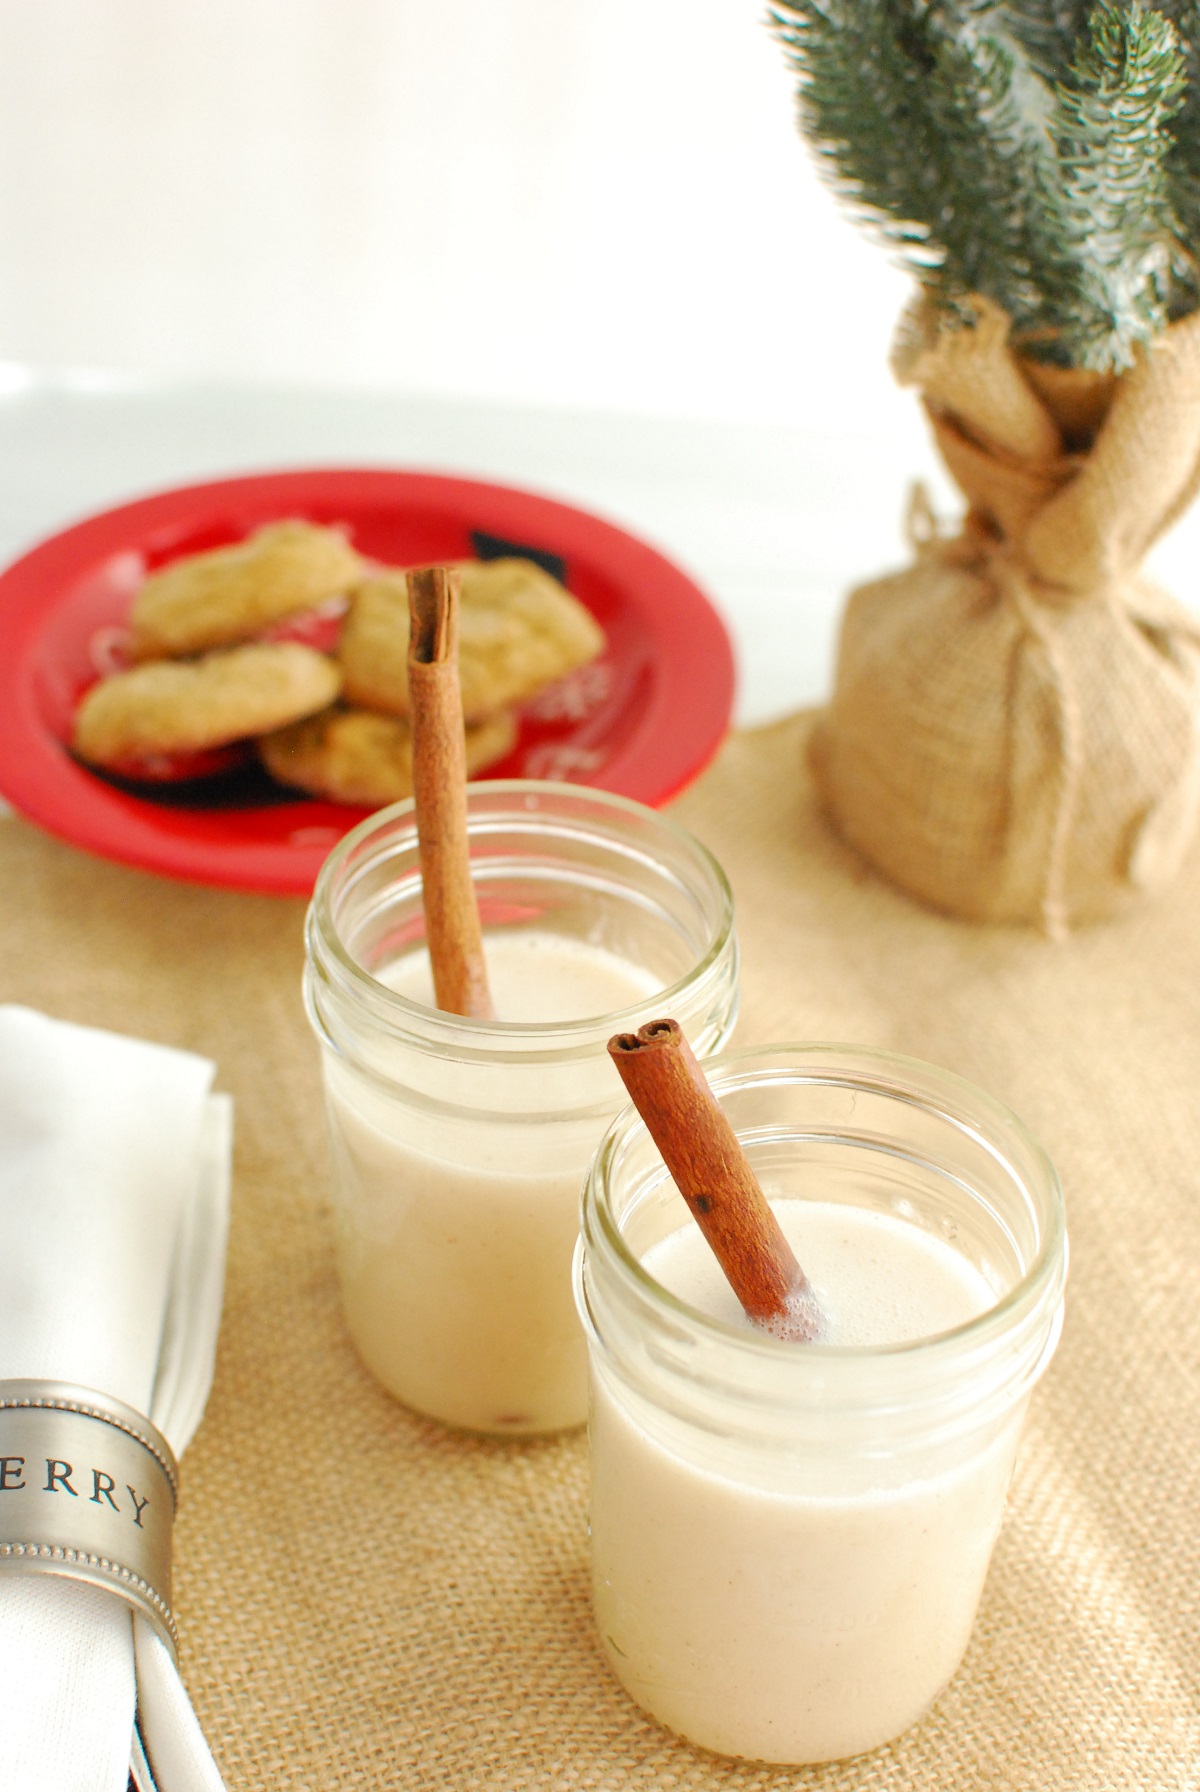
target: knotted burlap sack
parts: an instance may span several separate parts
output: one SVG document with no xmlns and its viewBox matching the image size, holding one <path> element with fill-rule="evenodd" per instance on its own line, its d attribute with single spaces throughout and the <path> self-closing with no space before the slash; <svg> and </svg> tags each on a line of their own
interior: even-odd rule
<svg viewBox="0 0 1200 1792">
<path fill-rule="evenodd" d="M 961 529 L 948 538 L 918 500 L 913 516 L 914 565 L 853 591 L 843 620 L 834 695 L 814 738 L 811 762 L 827 808 L 843 836 L 895 882 L 940 909 L 974 919 L 1038 922 L 1054 934 L 1169 880 L 1187 851 L 1200 801 L 1200 623 L 1139 571 L 1150 545 L 1183 512 L 1200 482 L 1200 314 L 1172 325 L 1119 379 L 1032 363 L 1009 347 L 1005 314 L 976 299 L 971 323 L 956 325 L 917 313 L 902 330 L 895 361 L 900 379 L 919 386 L 940 452 L 969 503 Z"/>
</svg>

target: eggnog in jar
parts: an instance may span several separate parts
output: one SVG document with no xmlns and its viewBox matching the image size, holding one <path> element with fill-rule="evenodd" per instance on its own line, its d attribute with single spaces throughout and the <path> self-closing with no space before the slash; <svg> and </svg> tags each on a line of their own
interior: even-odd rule
<svg viewBox="0 0 1200 1792">
<path fill-rule="evenodd" d="M 926 1065 L 838 1048 L 774 1048 L 705 1066 L 811 1285 L 824 1322 L 818 1344 L 782 1343 L 749 1325 L 632 1112 L 609 1132 L 588 1178 L 576 1281 L 592 1360 L 592 1541 L 594 1606 L 599 1636 L 616 1674 L 644 1710 L 678 1733 L 719 1753 L 797 1764 L 842 1758 L 878 1746 L 915 1722 L 953 1674 L 966 1647 L 999 1526 L 1028 1394 L 1058 1339 L 1065 1254 L 1060 1195 L 1050 1164 L 1017 1122 L 980 1093 Z"/>
<path fill-rule="evenodd" d="M 332 1155 L 336 1254 L 347 1326 L 366 1366 L 403 1402 L 448 1424 L 507 1434 L 550 1431 L 583 1422 L 587 1396 L 586 1351 L 570 1293 L 581 1181 L 597 1141 L 622 1102 L 602 1047 L 612 1030 L 647 1019 L 669 994 L 691 1010 L 703 1050 L 716 1049 L 732 1028 L 736 1003 L 736 947 L 727 882 L 703 846 L 653 812 L 610 795 L 561 786 L 499 781 L 469 787 L 468 824 L 495 1021 L 441 1013 L 433 1005 L 411 803 L 380 812 L 341 844 L 323 871 L 308 920 L 307 1006 L 322 1045 Z"/>
</svg>

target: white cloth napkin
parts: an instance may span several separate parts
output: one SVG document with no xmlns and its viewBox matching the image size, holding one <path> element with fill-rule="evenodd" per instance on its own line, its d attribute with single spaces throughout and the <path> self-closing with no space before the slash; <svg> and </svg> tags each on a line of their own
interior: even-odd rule
<svg viewBox="0 0 1200 1792">
<path fill-rule="evenodd" d="M 0 1006 L 0 1379 L 43 1378 L 79 1384 L 116 1398 L 150 1417 L 180 1456 L 198 1425 L 211 1383 L 222 1296 L 228 1220 L 232 1121 L 231 1098 L 211 1093 L 214 1065 L 190 1054 L 51 1019 L 27 1009 Z M 114 1594 L 57 1578 L 17 1576 L 0 1571 L 0 1777 L 5 1792 L 124 1792 L 132 1759 L 145 1779 L 141 1742 L 160 1792 L 221 1792 L 221 1781 L 168 1651 L 152 1627 Z"/>
</svg>

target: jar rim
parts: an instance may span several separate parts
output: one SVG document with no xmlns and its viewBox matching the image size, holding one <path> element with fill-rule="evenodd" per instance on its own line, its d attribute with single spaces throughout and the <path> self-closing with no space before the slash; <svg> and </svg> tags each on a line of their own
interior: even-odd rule
<svg viewBox="0 0 1200 1792">
<path fill-rule="evenodd" d="M 1052 1161 L 1038 1139 L 1014 1111 L 969 1080 L 926 1060 L 885 1050 L 833 1041 L 776 1043 L 723 1053 L 703 1061 L 704 1073 L 717 1094 L 771 1081 L 795 1081 L 797 1070 L 824 1068 L 827 1074 L 801 1080 L 845 1083 L 910 1101 L 918 1098 L 912 1089 L 888 1087 L 882 1080 L 887 1071 L 931 1084 L 965 1100 L 974 1117 L 1015 1136 L 1041 1187 L 1035 1191 L 1024 1177 L 1019 1180 L 1036 1202 L 1038 1249 L 1011 1288 L 982 1312 L 946 1331 L 883 1345 L 840 1345 L 809 1341 L 799 1353 L 796 1345 L 756 1327 L 747 1327 L 709 1315 L 680 1298 L 653 1277 L 627 1242 L 610 1204 L 597 1193 L 617 1152 L 631 1135 L 648 1130 L 633 1105 L 627 1105 L 608 1128 L 594 1155 L 582 1192 L 582 1222 L 575 1270 L 581 1315 L 591 1325 L 581 1280 L 585 1253 L 600 1241 L 630 1279 L 639 1300 L 750 1361 L 757 1359 L 777 1365 L 788 1358 L 820 1366 L 822 1373 L 839 1363 L 928 1361 L 978 1345 L 985 1348 L 1049 1296 L 1060 1302 L 1067 1275 L 1068 1244 L 1062 1188 Z M 942 1117 L 970 1133 L 996 1158 L 1004 1154 L 982 1129 L 938 1104 Z M 756 1075 L 774 1062 L 774 1076 Z M 1057 1339 L 1056 1331 L 1048 1341 L 1047 1356 Z"/>
<path fill-rule="evenodd" d="M 645 1012 L 644 999 L 603 1014 L 545 1022 L 508 1021 L 442 1013 L 395 991 L 364 968 L 345 945 L 332 921 L 332 896 L 340 873 L 363 842 L 404 822 L 412 822 L 411 839 L 415 842 L 415 802 L 411 797 L 374 812 L 346 834 L 332 850 L 320 869 L 308 911 L 307 931 L 311 948 L 317 938 L 344 988 L 368 1002 L 377 1018 L 391 1019 L 402 1031 L 411 1032 L 415 1023 L 424 1038 L 442 1038 L 464 1052 L 487 1051 L 491 1042 L 527 1040 L 534 1053 L 547 1049 L 566 1050 L 594 1039 L 599 1031 L 618 1032 L 629 1015 Z M 467 784 L 468 830 L 472 819 L 472 801 L 518 819 L 529 810 L 529 799 L 569 799 L 573 806 L 591 806 L 599 815 L 652 824 L 686 851 L 710 879 L 719 910 L 706 948 L 684 975 L 663 990 L 658 999 L 667 1013 L 674 997 L 702 982 L 726 954 L 735 926 L 733 891 L 722 865 L 698 837 L 675 820 L 635 800 L 599 788 L 546 780 L 494 779 Z M 509 811 L 502 806 L 505 798 L 514 799 Z M 553 808 L 541 812 L 552 817 Z"/>
</svg>

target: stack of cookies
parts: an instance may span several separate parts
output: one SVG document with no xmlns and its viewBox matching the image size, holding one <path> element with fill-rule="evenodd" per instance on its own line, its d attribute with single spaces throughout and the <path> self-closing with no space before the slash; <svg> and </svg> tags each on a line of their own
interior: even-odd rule
<svg viewBox="0 0 1200 1792">
<path fill-rule="evenodd" d="M 411 795 L 411 738 L 407 717 L 408 603 L 404 571 L 365 561 L 338 530 L 297 520 L 269 524 L 238 544 L 178 559 L 147 578 L 134 599 L 124 651 L 128 663 L 88 688 L 76 711 L 73 748 L 81 760 L 115 775 L 149 781 L 201 775 L 254 750 L 275 780 L 317 796 L 374 807 Z M 516 707 L 600 653 L 605 637 L 590 613 L 541 567 L 523 558 L 461 563 L 460 667 L 469 772 L 476 773 L 506 756 L 516 739 Z"/>
</svg>

